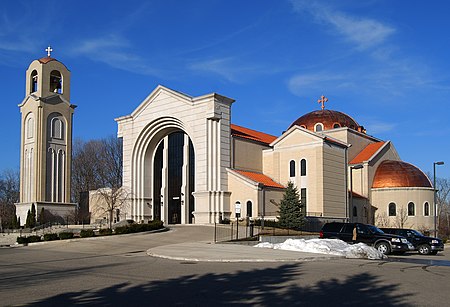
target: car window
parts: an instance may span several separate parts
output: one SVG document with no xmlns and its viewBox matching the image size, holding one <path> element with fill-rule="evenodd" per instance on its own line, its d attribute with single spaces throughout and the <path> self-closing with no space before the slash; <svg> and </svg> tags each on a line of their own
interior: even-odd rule
<svg viewBox="0 0 450 307">
<path fill-rule="evenodd" d="M 367 225 L 367 226 L 370 230 L 372 233 L 377 234 L 384 234 L 384 232 L 378 228 L 372 225 Z"/>
<path fill-rule="evenodd" d="M 353 233 L 353 228 L 354 230 L 355 225 L 351 223 L 352 224 L 345 224 L 342 230 L 342 233 L 346 233 L 349 234 Z"/>
<path fill-rule="evenodd" d="M 358 224 L 357 226 L 357 230 L 358 234 L 369 234 L 370 232 L 369 228 L 365 225 Z"/>
</svg>

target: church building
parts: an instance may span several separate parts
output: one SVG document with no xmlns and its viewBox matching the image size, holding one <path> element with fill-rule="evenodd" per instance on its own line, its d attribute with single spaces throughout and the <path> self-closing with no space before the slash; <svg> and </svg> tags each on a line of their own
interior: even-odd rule
<svg viewBox="0 0 450 307">
<path fill-rule="evenodd" d="M 129 196 L 129 204 L 117 213 L 117 220 L 126 218 L 141 222 L 158 219 L 167 224 L 200 224 L 220 222 L 237 218 L 277 220 L 280 202 L 288 182 L 293 182 L 298 189 L 305 216 L 312 221 L 355 221 L 383 226 L 411 227 L 422 230 L 431 230 L 434 220 L 434 190 L 428 177 L 417 167 L 401 160 L 392 142 L 379 139 L 368 134 L 362 125 L 345 113 L 324 108 L 328 98 L 323 96 L 318 101 L 322 108 L 300 116 L 288 126 L 284 132 L 276 136 L 232 124 L 232 106 L 235 100 L 215 93 L 193 97 L 159 85 L 131 114 L 117 118 L 118 136 L 123 139 L 123 189 Z M 20 203 L 16 204 L 16 211 L 23 225 L 28 211 L 34 203 L 37 214 L 43 209 L 63 218 L 75 210 L 76 204 L 71 203 L 72 120 L 75 107 L 70 101 L 70 72 L 65 65 L 51 57 L 49 46 L 47 57 L 33 61 L 26 72 L 25 98 L 19 106 L 21 114 L 21 142 Z"/>
<path fill-rule="evenodd" d="M 239 217 L 248 217 L 254 219 L 276 219 L 279 211 L 278 205 L 288 182 L 292 181 L 298 189 L 305 215 L 308 219 L 324 221 L 341 220 L 355 221 L 393 227 L 397 226 L 428 230 L 433 228 L 434 212 L 433 200 L 434 190 L 428 177 L 417 167 L 401 160 L 392 142 L 381 140 L 368 134 L 363 126 L 346 113 L 325 109 L 326 97 L 320 97 L 321 109 L 299 116 L 281 135 L 275 136 L 232 124 L 231 119 L 233 99 L 215 93 L 193 97 L 159 85 L 131 114 L 116 119 L 118 126 L 118 137 L 123 138 L 123 186 L 133 197 L 125 215 L 137 221 L 159 219 L 168 224 L 212 223 Z"/>
</svg>

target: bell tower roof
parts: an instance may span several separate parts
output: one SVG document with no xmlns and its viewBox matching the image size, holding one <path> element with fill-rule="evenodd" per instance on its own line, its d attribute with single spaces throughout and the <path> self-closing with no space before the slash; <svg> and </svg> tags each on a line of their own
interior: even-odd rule
<svg viewBox="0 0 450 307">
<path fill-rule="evenodd" d="M 47 52 L 47 56 L 33 61 L 30 65 L 26 73 L 26 96 L 31 95 L 41 98 L 51 97 L 57 95 L 66 100 L 66 101 L 70 101 L 70 72 L 65 65 L 50 55 L 53 50 L 50 46 L 45 50 Z"/>
</svg>

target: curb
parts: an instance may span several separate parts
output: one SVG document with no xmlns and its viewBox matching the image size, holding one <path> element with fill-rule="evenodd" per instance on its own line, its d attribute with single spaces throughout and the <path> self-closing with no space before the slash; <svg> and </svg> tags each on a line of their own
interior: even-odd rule
<svg viewBox="0 0 450 307">
<path fill-rule="evenodd" d="M 337 259 L 345 259 L 345 256 L 332 256 L 299 258 L 293 259 L 253 259 L 255 258 L 249 259 L 245 258 L 239 259 L 220 259 L 198 258 L 180 257 L 174 256 L 170 256 L 153 253 L 148 249 L 147 255 L 152 257 L 171 260 L 178 261 L 206 262 L 215 263 L 213 262 L 224 263 L 245 263 L 256 262 L 261 263 L 266 262 L 264 263 L 271 262 L 299 262 L 322 261 L 327 261 Z"/>
<path fill-rule="evenodd" d="M 95 240 L 103 240 L 110 237 L 114 237 L 119 236 L 121 237 L 133 235 L 142 235 L 154 233 L 158 233 L 165 232 L 170 230 L 169 228 L 163 227 L 165 228 L 150 231 L 133 233 L 127 234 L 107 235 L 90 237 L 83 238 L 79 237 L 70 239 L 58 240 L 44 241 L 36 242 L 32 242 L 25 244 L 19 244 L 17 243 L 9 245 L 1 245 L 0 248 L 14 248 L 32 246 L 38 245 L 42 245 L 56 243 L 67 243 L 78 242 L 82 240 L 84 241 Z"/>
</svg>

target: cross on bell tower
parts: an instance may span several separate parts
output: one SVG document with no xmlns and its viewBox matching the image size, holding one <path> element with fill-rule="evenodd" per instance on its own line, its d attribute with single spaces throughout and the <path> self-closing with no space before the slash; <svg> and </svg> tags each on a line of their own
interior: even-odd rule
<svg viewBox="0 0 450 307">
<path fill-rule="evenodd" d="M 51 53 L 53 50 L 50 45 L 44 50 L 47 52 L 47 56 L 50 57 L 51 55 Z"/>
<path fill-rule="evenodd" d="M 318 103 L 321 103 L 321 108 L 323 111 L 325 107 L 324 103 L 327 102 L 328 102 L 328 98 L 327 98 L 323 95 L 322 94 L 321 99 L 318 100 Z"/>
</svg>

